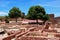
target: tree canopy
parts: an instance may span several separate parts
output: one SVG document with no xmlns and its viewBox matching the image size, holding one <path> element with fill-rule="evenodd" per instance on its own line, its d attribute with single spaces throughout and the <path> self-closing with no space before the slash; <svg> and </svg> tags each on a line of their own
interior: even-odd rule
<svg viewBox="0 0 60 40">
<path fill-rule="evenodd" d="M 27 16 L 28 19 L 41 19 L 43 16 L 44 15 L 46 14 L 45 9 L 43 7 L 39 6 L 32 6 L 29 10 Z"/>
<path fill-rule="evenodd" d="M 12 18 L 17 18 L 21 16 L 21 11 L 18 9 L 20 8 L 14 7 L 9 11 L 9 17 Z"/>
</svg>

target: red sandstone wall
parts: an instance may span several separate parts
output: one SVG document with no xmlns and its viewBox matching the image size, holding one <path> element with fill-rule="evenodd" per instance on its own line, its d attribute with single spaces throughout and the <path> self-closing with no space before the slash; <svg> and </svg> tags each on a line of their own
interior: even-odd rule
<svg viewBox="0 0 60 40">
<path fill-rule="evenodd" d="M 54 24 L 55 23 L 54 20 L 54 14 L 49 14 L 50 20 L 48 21 L 50 21 Z"/>
<path fill-rule="evenodd" d="M 14 34 L 12 34 L 5 38 L 2 39 L 5 40 L 10 40 L 14 38 L 15 38 L 16 35 L 21 33 L 26 31 L 24 30 L 22 30 Z"/>
<path fill-rule="evenodd" d="M 54 18 L 54 14 L 49 14 L 50 20 L 53 20 Z"/>
<path fill-rule="evenodd" d="M 37 37 L 23 37 L 20 39 L 16 39 L 19 40 L 47 40 L 49 39 Z"/>
<path fill-rule="evenodd" d="M 21 38 L 16 39 L 19 40 L 60 40 L 57 38 L 46 38 L 42 37 L 44 38 L 38 37 L 23 37 Z"/>
<path fill-rule="evenodd" d="M 60 23 L 60 17 L 55 17 L 55 20 L 58 22 L 56 23 Z"/>
</svg>

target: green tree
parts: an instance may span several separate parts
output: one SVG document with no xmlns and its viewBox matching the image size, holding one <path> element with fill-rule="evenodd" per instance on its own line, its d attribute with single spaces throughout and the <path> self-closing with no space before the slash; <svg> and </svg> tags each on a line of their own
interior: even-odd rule
<svg viewBox="0 0 60 40">
<path fill-rule="evenodd" d="M 38 19 L 42 19 L 42 18 L 46 13 L 44 8 L 40 6 L 32 6 L 29 10 L 27 16 L 28 19 L 36 20 L 38 24 Z"/>
<path fill-rule="evenodd" d="M 21 11 L 18 9 L 20 8 L 14 7 L 9 11 L 9 17 L 11 18 L 15 18 L 16 20 L 17 23 L 17 20 L 20 16 L 21 18 Z"/>
</svg>

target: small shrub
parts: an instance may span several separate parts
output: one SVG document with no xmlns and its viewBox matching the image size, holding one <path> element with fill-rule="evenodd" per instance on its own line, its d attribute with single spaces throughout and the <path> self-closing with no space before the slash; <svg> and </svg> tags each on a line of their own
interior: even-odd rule
<svg viewBox="0 0 60 40">
<path fill-rule="evenodd" d="M 6 21 L 4 22 L 9 23 L 9 20 L 7 19 L 4 20 Z"/>
</svg>

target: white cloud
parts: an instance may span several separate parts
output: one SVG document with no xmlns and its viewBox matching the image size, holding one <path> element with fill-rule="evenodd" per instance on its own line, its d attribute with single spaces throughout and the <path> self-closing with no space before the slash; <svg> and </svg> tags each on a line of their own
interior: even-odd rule
<svg viewBox="0 0 60 40">
<path fill-rule="evenodd" d="M 5 16 L 9 14 L 5 12 L 4 12 L 1 11 L 0 14 L 0 16 Z"/>
</svg>

